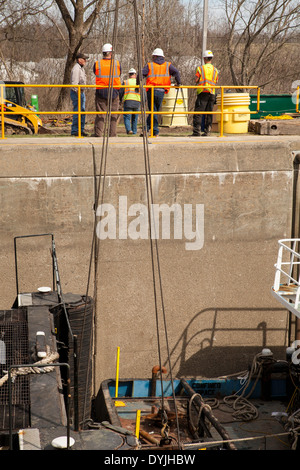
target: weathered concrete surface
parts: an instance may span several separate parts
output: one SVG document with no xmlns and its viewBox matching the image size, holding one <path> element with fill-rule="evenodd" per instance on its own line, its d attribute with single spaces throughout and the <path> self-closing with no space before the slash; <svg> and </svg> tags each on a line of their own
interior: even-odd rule
<svg viewBox="0 0 300 470">
<path fill-rule="evenodd" d="M 204 246 L 198 250 L 186 250 L 186 239 L 158 239 L 158 245 L 170 357 L 174 375 L 222 375 L 245 369 L 256 353 L 265 345 L 283 357 L 287 339 L 287 315 L 269 294 L 273 281 L 278 239 L 290 236 L 292 219 L 293 177 L 293 152 L 300 149 L 300 137 L 247 136 L 199 139 L 161 137 L 150 140 L 149 153 L 151 164 L 154 204 L 204 205 Z M 102 139 L 46 138 L 5 139 L 0 144 L 0 191 L 1 205 L 0 236 L 1 309 L 10 308 L 16 295 L 13 241 L 14 236 L 51 232 L 55 238 L 63 292 L 86 294 L 94 224 L 95 189 L 102 153 Z M 120 346 L 120 377 L 149 377 L 153 365 L 158 364 L 158 341 L 149 240 L 120 239 L 101 240 L 99 246 L 95 332 L 95 394 L 102 379 L 115 376 L 116 349 Z M 137 203 L 146 204 L 143 142 L 141 138 L 112 138 L 108 149 L 104 197 L 103 202 L 109 202 L 118 211 L 119 196 L 127 196 L 128 207 Z M 51 260 L 46 239 L 26 239 L 18 241 L 20 291 L 33 291 L 40 285 L 51 285 Z M 162 361 L 168 369 L 165 336 L 161 312 L 159 311 L 159 343 L 162 353 Z M 94 294 L 93 265 L 88 294 Z M 128 216 L 128 223 L 137 218 Z"/>
</svg>

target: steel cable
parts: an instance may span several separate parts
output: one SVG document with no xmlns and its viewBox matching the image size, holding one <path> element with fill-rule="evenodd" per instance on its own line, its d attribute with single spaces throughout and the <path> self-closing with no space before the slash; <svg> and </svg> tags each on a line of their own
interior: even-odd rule
<svg viewBox="0 0 300 470">
<path fill-rule="evenodd" d="M 95 176 L 95 182 L 94 225 L 91 250 L 88 275 L 88 280 L 86 292 L 86 300 L 84 318 L 86 313 L 88 295 L 91 273 L 93 256 L 94 258 L 94 303 L 96 309 L 97 301 L 97 284 L 99 269 L 99 262 L 98 264 L 100 244 L 99 240 L 96 236 L 96 216 L 97 208 L 99 204 L 100 196 L 101 194 L 101 204 L 103 203 L 104 195 L 108 149 L 109 138 L 111 118 L 111 114 L 113 93 L 113 75 L 115 63 L 115 53 L 117 40 L 118 24 L 119 0 L 116 0 L 114 22 L 112 45 L 112 56 L 110 66 L 110 71 L 107 104 L 108 102 L 108 107 L 104 124 L 102 149 L 101 154 L 98 181 L 98 186 L 97 183 L 97 173 Z M 96 335 L 96 315 L 94 315 L 94 339 Z M 92 337 L 91 335 L 90 354 L 92 354 Z M 87 369 L 87 378 L 89 373 L 89 366 Z M 85 409 L 86 405 L 86 393 L 85 395 Z M 94 146 L 93 148 L 93 157 L 94 155 Z"/>
<path fill-rule="evenodd" d="M 180 448 L 180 438 L 178 417 L 172 373 L 172 368 L 171 364 L 164 303 L 159 255 L 157 241 L 157 237 L 152 235 L 151 209 L 153 206 L 153 197 L 149 151 L 149 144 L 146 129 L 146 114 L 141 64 L 142 60 L 140 45 L 138 17 L 137 4 L 136 0 L 132 0 L 134 11 L 138 65 L 138 71 L 140 79 L 141 109 L 141 116 L 142 124 L 146 189 L 148 209 L 150 249 L 151 253 L 152 272 L 155 308 L 158 347 L 159 363 L 161 371 L 162 369 L 162 363 L 160 339 L 159 324 L 157 281 L 159 284 L 159 289 L 163 319 L 168 359 L 177 426 L 178 440 L 178 445 Z M 97 293 L 99 242 L 96 236 L 96 210 L 98 206 L 101 192 L 101 203 L 103 202 L 104 194 L 109 135 L 111 116 L 113 85 L 114 58 L 116 47 L 119 1 L 116 0 L 114 25 L 113 36 L 113 52 L 110 67 L 110 77 L 107 118 L 105 122 L 102 151 L 101 155 L 98 186 L 96 186 L 95 209 L 95 225 L 93 235 L 87 287 L 86 298 L 88 297 L 88 293 L 93 253 L 94 255 L 94 298 L 96 306 Z M 161 373 L 162 406 L 163 416 L 166 416 L 164 402 L 164 393 Z M 158 275 L 158 280 L 156 279 L 155 270 L 155 257 Z M 154 253 L 155 246 L 156 258 Z M 155 219 L 153 218 L 153 224 Z"/>
<path fill-rule="evenodd" d="M 158 346 L 158 350 L 160 370 L 162 370 L 162 365 L 160 339 L 159 331 L 158 314 L 157 298 L 155 268 L 154 255 L 154 250 L 153 248 L 155 245 L 157 271 L 158 275 L 159 290 L 165 335 L 169 368 L 175 411 L 177 430 L 178 445 L 180 448 L 180 438 L 178 414 L 176 403 L 173 379 L 172 374 L 172 367 L 170 357 L 169 342 L 168 338 L 162 282 L 158 246 L 156 233 L 155 218 L 153 214 L 151 219 L 151 215 L 153 208 L 153 197 L 149 151 L 149 144 L 146 129 L 146 119 L 142 68 L 142 56 L 140 46 L 139 28 L 137 4 L 137 0 L 132 0 L 134 8 L 134 14 L 137 50 L 138 62 L 138 70 L 140 82 L 139 85 L 141 98 L 142 124 L 144 151 L 145 173 L 148 211 L 150 248 L 151 254 L 152 270 L 154 294 L 156 319 L 156 323 Z M 162 374 L 160 374 L 162 399 L 162 406 L 163 416 L 166 416 L 164 405 L 164 394 L 162 378 Z M 154 243 L 153 245 L 152 228 L 152 221 L 153 219 L 154 237 Z M 166 424 L 164 417 L 163 419 L 163 424 Z"/>
</svg>

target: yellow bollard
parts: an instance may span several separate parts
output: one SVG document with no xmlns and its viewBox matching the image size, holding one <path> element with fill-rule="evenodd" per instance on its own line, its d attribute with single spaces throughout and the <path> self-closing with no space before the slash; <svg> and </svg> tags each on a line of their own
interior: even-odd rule
<svg viewBox="0 0 300 470">
<path fill-rule="evenodd" d="M 120 347 L 117 347 L 117 353 L 116 370 L 116 377 L 115 394 L 115 398 L 118 398 L 118 393 L 119 375 L 119 370 L 120 352 Z M 115 401 L 115 406 L 117 407 L 126 406 L 124 402 L 120 401 Z"/>
<path fill-rule="evenodd" d="M 117 347 L 117 353 L 116 370 L 116 379 L 115 394 L 115 398 L 119 397 L 118 396 L 118 390 L 119 374 L 119 368 L 120 352 L 120 347 Z"/>
<path fill-rule="evenodd" d="M 139 439 L 140 429 L 140 416 L 141 412 L 142 411 L 138 410 L 136 412 L 136 421 L 135 436 L 136 436 L 138 440 Z"/>
</svg>

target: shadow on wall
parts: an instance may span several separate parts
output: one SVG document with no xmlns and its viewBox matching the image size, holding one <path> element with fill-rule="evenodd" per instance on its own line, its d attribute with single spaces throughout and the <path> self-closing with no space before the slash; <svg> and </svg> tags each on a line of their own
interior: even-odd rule
<svg viewBox="0 0 300 470">
<path fill-rule="evenodd" d="M 238 308 L 226 308 L 228 309 L 210 308 L 197 313 L 190 322 L 170 352 L 172 368 L 178 371 L 175 377 L 191 376 L 216 377 L 236 373 L 247 369 L 251 364 L 255 355 L 261 352 L 262 348 L 269 348 L 273 353 L 275 359 L 285 359 L 285 350 L 287 346 L 289 326 L 288 313 L 285 309 L 264 308 L 260 309 Z M 195 343 L 199 346 L 198 351 L 190 355 L 188 350 L 195 351 Z M 258 317 L 264 318 L 263 322 L 255 323 Z M 211 329 L 206 327 L 212 325 Z"/>
</svg>

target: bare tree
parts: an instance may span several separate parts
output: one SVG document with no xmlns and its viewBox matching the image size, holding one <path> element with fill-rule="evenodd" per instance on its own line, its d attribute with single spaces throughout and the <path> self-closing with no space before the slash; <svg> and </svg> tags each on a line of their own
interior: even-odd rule
<svg viewBox="0 0 300 470">
<path fill-rule="evenodd" d="M 105 0 L 55 0 L 56 5 L 59 9 L 68 32 L 68 50 L 63 80 L 63 84 L 68 84 L 70 80 L 70 73 L 77 54 L 81 47 L 83 42 L 89 35 L 96 19 Z M 68 88 L 62 88 L 59 95 L 57 109 L 61 109 L 68 93 Z"/>
<path fill-rule="evenodd" d="M 262 87 L 279 78 L 278 70 L 282 68 L 278 59 L 279 55 L 299 29 L 300 10 L 298 0 L 224 0 L 224 4 L 227 23 L 227 58 L 233 85 L 258 85 Z M 296 70 L 285 66 L 285 78 L 294 76 Z"/>
<path fill-rule="evenodd" d="M 28 47 L 28 41 L 32 39 L 32 30 L 28 24 L 39 24 L 38 19 L 42 13 L 52 6 L 53 0 L 37 0 L 33 2 L 29 0 L 0 0 L 0 23 L 1 27 L 0 44 L 0 58 L 3 64 L 7 74 L 10 79 L 18 79 L 19 77 L 15 75 L 15 70 L 14 63 L 20 61 L 24 60 L 26 45 L 32 53 L 32 47 Z M 30 35 L 28 33 L 30 29 Z"/>
</svg>

